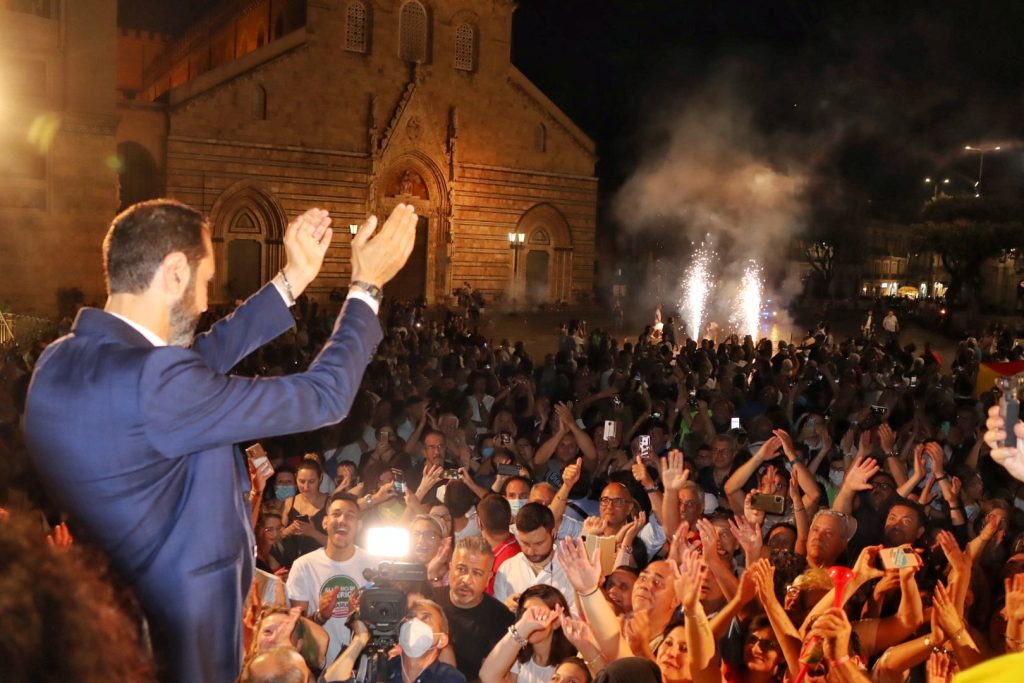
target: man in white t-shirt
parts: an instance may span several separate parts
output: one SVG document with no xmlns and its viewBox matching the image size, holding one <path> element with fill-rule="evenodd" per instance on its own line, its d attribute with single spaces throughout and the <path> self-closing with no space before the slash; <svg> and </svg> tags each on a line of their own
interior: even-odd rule
<svg viewBox="0 0 1024 683">
<path fill-rule="evenodd" d="M 346 493 L 336 493 L 331 497 L 323 523 L 328 540 L 325 547 L 299 557 L 292 566 L 286 585 L 287 596 L 292 606 L 300 606 L 311 619 L 324 627 L 330 637 L 326 662 L 332 662 L 352 637 L 346 623 L 350 612 L 349 601 L 354 591 L 366 582 L 363 570 L 376 568 L 377 563 L 353 542 L 359 530 L 360 510 L 357 499 Z"/>
<path fill-rule="evenodd" d="M 538 584 L 548 584 L 558 589 L 571 607 L 575 608 L 575 590 L 554 555 L 554 516 L 550 509 L 539 503 L 528 503 L 518 513 L 515 521 L 521 552 L 502 563 L 494 579 L 494 596 L 509 607 L 525 589 Z"/>
</svg>

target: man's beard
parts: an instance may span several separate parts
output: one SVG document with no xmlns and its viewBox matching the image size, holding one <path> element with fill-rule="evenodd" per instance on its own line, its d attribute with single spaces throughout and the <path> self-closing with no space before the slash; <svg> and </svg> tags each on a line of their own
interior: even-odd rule
<svg viewBox="0 0 1024 683">
<path fill-rule="evenodd" d="M 172 305 L 170 313 L 169 327 L 170 345 L 185 347 L 191 346 L 200 314 L 195 305 L 196 275 L 194 271 L 188 285 L 181 298 Z"/>
</svg>

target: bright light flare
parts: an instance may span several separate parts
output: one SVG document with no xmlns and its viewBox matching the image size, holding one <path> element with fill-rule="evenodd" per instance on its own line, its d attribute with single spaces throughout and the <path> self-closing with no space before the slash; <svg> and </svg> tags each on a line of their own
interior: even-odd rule
<svg viewBox="0 0 1024 683">
<path fill-rule="evenodd" d="M 763 296 L 760 268 L 752 259 L 748 264 L 742 279 L 731 321 L 740 335 L 750 335 L 756 343 L 758 337 L 760 320 L 763 306 L 762 302 Z"/>
<path fill-rule="evenodd" d="M 367 543 L 366 552 L 372 556 L 388 558 L 405 558 L 410 552 L 410 535 L 407 529 L 399 527 L 376 527 L 368 530 L 366 537 Z"/>
<path fill-rule="evenodd" d="M 711 288 L 710 264 L 714 254 L 709 248 L 702 244 L 694 253 L 685 279 L 682 286 L 683 296 L 680 306 L 681 310 L 681 316 L 686 322 L 689 334 L 692 339 L 699 341 L 702 337 L 703 324 L 707 309 L 708 298 Z"/>
</svg>

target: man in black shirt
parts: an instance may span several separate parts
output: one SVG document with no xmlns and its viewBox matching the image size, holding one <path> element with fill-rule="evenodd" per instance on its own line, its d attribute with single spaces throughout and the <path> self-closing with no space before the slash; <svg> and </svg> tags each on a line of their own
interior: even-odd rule
<svg viewBox="0 0 1024 683">
<path fill-rule="evenodd" d="M 482 536 L 472 536 L 461 539 L 457 544 L 450 563 L 449 588 L 436 591 L 434 598 L 440 604 L 448 619 L 451 643 L 455 653 L 457 667 L 470 682 L 477 680 L 482 661 L 514 622 L 514 615 L 500 602 L 485 592 L 492 574 L 493 554 L 490 545 Z"/>
</svg>

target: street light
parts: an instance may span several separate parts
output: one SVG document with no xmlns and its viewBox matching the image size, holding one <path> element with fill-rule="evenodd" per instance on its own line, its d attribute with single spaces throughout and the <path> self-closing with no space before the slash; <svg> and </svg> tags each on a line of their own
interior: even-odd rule
<svg viewBox="0 0 1024 683">
<path fill-rule="evenodd" d="M 1001 146 L 998 145 L 993 147 L 976 147 L 969 145 L 965 145 L 964 150 L 970 152 L 975 152 L 979 153 L 979 166 L 978 177 L 975 186 L 975 197 L 980 197 L 981 183 L 983 171 L 983 166 L 984 156 L 986 152 L 995 152 L 1001 150 Z"/>
<path fill-rule="evenodd" d="M 933 185 L 933 200 L 937 197 L 937 193 L 940 183 L 943 185 L 947 185 L 951 182 L 949 178 L 945 178 L 940 181 L 937 178 L 933 180 L 931 177 L 925 177 L 924 180 L 925 185 Z"/>
</svg>

